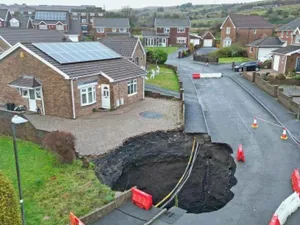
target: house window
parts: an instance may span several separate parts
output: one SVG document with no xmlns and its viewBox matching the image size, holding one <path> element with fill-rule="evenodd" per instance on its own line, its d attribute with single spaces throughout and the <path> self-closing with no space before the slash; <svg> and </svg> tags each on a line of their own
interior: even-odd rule
<svg viewBox="0 0 300 225">
<path fill-rule="evenodd" d="M 95 13 L 90 13 L 90 16 L 95 16 Z"/>
<path fill-rule="evenodd" d="M 250 47 L 249 52 L 252 53 L 253 51 L 253 47 Z"/>
<path fill-rule="evenodd" d="M 133 79 L 135 80 L 128 81 L 128 95 L 133 95 L 137 93 L 137 79 Z"/>
<path fill-rule="evenodd" d="M 85 87 L 80 89 L 81 102 L 81 106 L 91 105 L 92 104 L 96 103 L 96 90 L 95 86 L 91 87 L 91 86 L 89 87 Z"/>
<path fill-rule="evenodd" d="M 284 32 L 282 30 L 281 34 L 281 38 L 285 37 L 284 36 Z"/>
<path fill-rule="evenodd" d="M 40 100 L 41 100 L 41 88 L 36 88 L 35 91 L 35 99 Z"/>
<path fill-rule="evenodd" d="M 180 44 L 186 44 L 186 39 L 188 38 L 184 37 L 177 37 L 177 43 Z"/>
<path fill-rule="evenodd" d="M 81 19 L 81 23 L 86 23 L 88 21 L 85 19 Z"/>
<path fill-rule="evenodd" d="M 98 13 L 98 16 L 103 16 L 103 13 Z"/>
<path fill-rule="evenodd" d="M 78 15 L 77 12 L 73 12 L 72 14 L 73 16 L 77 16 Z"/>
<path fill-rule="evenodd" d="M 15 20 L 14 21 L 10 21 L 10 26 L 13 27 L 19 27 L 19 21 Z"/>
<path fill-rule="evenodd" d="M 230 34 L 231 30 L 231 27 L 227 27 L 226 30 L 226 34 Z"/>
<path fill-rule="evenodd" d="M 170 28 L 165 27 L 164 29 L 164 33 L 170 33 Z"/>
<path fill-rule="evenodd" d="M 64 25 L 56 25 L 56 30 L 58 30 L 63 31 L 64 29 Z"/>
<path fill-rule="evenodd" d="M 96 28 L 97 33 L 104 33 L 104 28 Z"/>
<path fill-rule="evenodd" d="M 289 37 L 289 33 L 290 32 L 286 31 L 286 37 Z"/>
<path fill-rule="evenodd" d="M 112 28 L 112 32 L 116 32 L 118 30 L 116 28 Z"/>
<path fill-rule="evenodd" d="M 300 35 L 296 35 L 295 38 L 295 43 L 300 43 Z"/>
<path fill-rule="evenodd" d="M 29 15 L 33 14 L 31 13 L 33 12 L 28 12 Z"/>
<path fill-rule="evenodd" d="M 81 13 L 81 16 L 86 16 L 86 13 Z"/>
<path fill-rule="evenodd" d="M 119 28 L 119 32 L 124 33 L 127 31 L 126 28 Z"/>
<path fill-rule="evenodd" d="M 255 29 L 253 29 L 253 33 L 256 34 L 257 30 Z"/>
<path fill-rule="evenodd" d="M 78 20 L 78 17 L 73 17 L 72 20 Z"/>
<path fill-rule="evenodd" d="M 184 33 L 185 32 L 185 28 L 177 28 L 177 33 Z"/>
<path fill-rule="evenodd" d="M 21 89 L 21 93 L 22 97 L 27 98 L 28 98 L 29 94 L 28 89 Z"/>
<path fill-rule="evenodd" d="M 40 24 L 39 27 L 39 29 L 46 29 L 44 30 L 48 29 L 47 25 L 45 24 Z"/>
<path fill-rule="evenodd" d="M 283 56 L 282 59 L 282 63 L 285 63 L 285 56 Z"/>
</svg>

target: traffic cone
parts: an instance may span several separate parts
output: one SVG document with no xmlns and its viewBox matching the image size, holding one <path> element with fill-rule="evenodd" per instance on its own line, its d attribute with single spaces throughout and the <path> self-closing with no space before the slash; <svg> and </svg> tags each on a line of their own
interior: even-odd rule
<svg viewBox="0 0 300 225">
<path fill-rule="evenodd" d="M 252 128 L 258 128 L 257 119 L 255 117 L 252 125 Z"/>
<path fill-rule="evenodd" d="M 245 162 L 245 158 L 243 149 L 241 144 L 240 144 L 237 151 L 237 161 L 240 161 Z"/>
<path fill-rule="evenodd" d="M 283 140 L 287 140 L 288 138 L 286 130 L 286 127 L 285 129 L 284 127 L 283 132 L 281 136 L 282 141 Z"/>
</svg>

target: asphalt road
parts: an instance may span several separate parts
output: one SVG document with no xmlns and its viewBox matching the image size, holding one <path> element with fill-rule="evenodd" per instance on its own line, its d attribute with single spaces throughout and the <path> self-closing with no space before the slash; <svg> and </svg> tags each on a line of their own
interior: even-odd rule
<svg viewBox="0 0 300 225">
<path fill-rule="evenodd" d="M 201 48 L 197 50 L 197 54 L 200 55 L 206 55 L 213 51 L 217 50 L 217 48 L 213 47 L 204 47 L 206 48 Z"/>
<path fill-rule="evenodd" d="M 300 157 L 299 147 L 290 139 L 286 141 L 281 140 L 280 137 L 282 130 L 275 126 L 259 121 L 259 128 L 255 130 L 250 127 L 254 117 L 260 117 L 275 124 L 276 122 L 273 117 L 254 99 L 243 89 L 229 78 L 233 74 L 227 70 L 221 67 L 208 66 L 208 67 L 195 63 L 189 58 L 180 60 L 170 56 L 168 63 L 178 65 L 180 75 L 187 89 L 191 89 L 192 84 L 189 76 L 195 72 L 217 72 L 222 71 L 225 77 L 218 79 L 207 79 L 193 80 L 197 90 L 193 95 L 189 95 L 190 101 L 196 104 L 195 97 L 201 105 L 201 108 L 206 116 L 211 137 L 213 142 L 220 142 L 229 144 L 233 149 L 235 158 L 236 150 L 239 144 L 243 144 L 246 159 L 246 163 L 237 163 L 236 177 L 239 183 L 231 189 L 235 196 L 226 206 L 215 212 L 199 214 L 186 214 L 180 218 L 176 225 L 194 224 L 209 225 L 251 225 L 255 224 L 260 225 L 267 224 L 280 203 L 292 193 L 290 176 L 294 168 L 300 167 Z M 298 225 L 300 220 L 300 209 L 287 220 L 286 225 Z M 278 104 L 277 110 L 281 112 L 275 112 L 283 115 L 288 113 L 279 103 L 273 102 L 271 104 Z M 199 111 L 191 112 L 191 120 L 199 115 Z"/>
</svg>

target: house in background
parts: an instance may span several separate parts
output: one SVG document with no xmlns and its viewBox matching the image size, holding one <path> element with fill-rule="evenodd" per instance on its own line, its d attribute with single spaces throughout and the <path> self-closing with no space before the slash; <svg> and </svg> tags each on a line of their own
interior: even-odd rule
<svg viewBox="0 0 300 225">
<path fill-rule="evenodd" d="M 277 36 L 283 41 L 284 41 L 288 44 L 286 45 L 296 44 L 300 44 L 300 17 L 295 20 L 294 20 L 289 23 L 282 26 L 275 31 Z"/>
<path fill-rule="evenodd" d="M 127 18 L 94 18 L 93 21 L 93 25 L 90 33 L 96 40 L 100 38 L 106 37 L 112 35 L 126 36 L 130 36 L 130 26 L 129 19 Z"/>
<path fill-rule="evenodd" d="M 144 69 L 146 68 L 146 52 L 139 38 L 131 37 L 122 37 L 116 36 L 114 37 L 110 37 L 102 38 L 101 37 L 100 42 L 109 48 L 113 50 L 125 58 L 129 60 L 134 62 L 137 65 Z"/>
<path fill-rule="evenodd" d="M 277 72 L 285 74 L 294 70 L 298 73 L 300 73 L 300 45 L 290 45 L 285 47 L 277 49 L 278 50 L 273 51 L 273 61 L 272 66 L 273 70 L 277 71 Z"/>
<path fill-rule="evenodd" d="M 34 28 L 45 30 L 58 30 L 63 32 L 67 32 L 69 29 L 69 23 L 70 25 L 69 17 L 69 13 L 65 11 L 36 11 L 34 16 L 33 23 Z"/>
<path fill-rule="evenodd" d="M 232 14 L 227 17 L 223 23 L 221 27 L 221 46 L 224 47 L 231 46 L 232 44 L 239 43 L 244 45 L 252 42 L 258 39 L 273 35 L 274 26 L 267 21 L 261 16 L 247 15 Z"/>
<path fill-rule="evenodd" d="M 266 37 L 254 41 L 254 42 L 247 44 L 247 53 L 249 58 L 254 59 L 259 59 L 265 56 L 272 54 L 273 51 L 284 46 L 286 44 L 277 37 Z"/>
<path fill-rule="evenodd" d="M 60 42 L 69 41 L 63 33 L 59 31 L 53 30 L 42 30 L 21 28 L 17 29 L 13 28 L 4 28 L 0 29 L 0 54 L 7 50 L 19 42 Z"/>
<path fill-rule="evenodd" d="M 13 28 L 33 28 L 32 22 L 32 18 L 31 20 L 30 16 L 27 16 L 25 15 L 20 14 L 16 16 L 11 16 L 13 17 L 9 20 L 8 25 L 8 27 Z"/>
<path fill-rule="evenodd" d="M 144 86 L 145 84 L 144 77 L 148 73 L 132 62 L 122 57 L 117 53 L 98 42 L 85 42 L 69 43 L 18 43 L 0 56 L 0 104 L 11 103 L 15 103 L 15 105 L 25 105 L 28 111 L 39 112 L 43 115 L 48 115 L 75 119 L 81 116 L 91 114 L 96 108 L 115 109 L 122 105 L 126 105 L 144 98 Z"/>
<path fill-rule="evenodd" d="M 7 27 L 8 21 L 10 20 L 11 16 L 11 14 L 10 14 L 8 9 L 0 9 L 0 28 L 5 27 Z"/>
<path fill-rule="evenodd" d="M 81 27 L 81 24 L 79 20 L 72 20 L 70 24 L 70 26 L 69 30 L 66 34 L 69 39 L 73 42 L 77 42 L 82 40 L 83 35 Z"/>
<path fill-rule="evenodd" d="M 166 19 L 162 18 L 156 18 L 154 24 L 154 30 L 150 31 L 143 31 L 142 35 L 143 37 L 143 42 L 144 46 L 154 47 L 157 46 L 165 47 L 170 46 L 189 46 L 189 41 L 190 43 L 189 37 L 191 24 L 189 19 L 187 18 Z"/>
<path fill-rule="evenodd" d="M 202 37 L 197 34 L 190 33 L 189 36 L 190 43 L 194 45 L 195 46 L 200 46 L 202 42 L 201 41 L 202 39 L 200 38 Z"/>
<path fill-rule="evenodd" d="M 215 42 L 216 38 L 215 37 L 210 31 L 207 31 L 201 35 L 202 43 L 202 47 L 215 47 Z"/>
</svg>

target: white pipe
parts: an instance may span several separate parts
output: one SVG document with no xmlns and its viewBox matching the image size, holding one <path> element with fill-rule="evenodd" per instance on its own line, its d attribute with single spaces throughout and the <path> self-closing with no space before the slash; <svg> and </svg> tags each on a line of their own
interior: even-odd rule
<svg viewBox="0 0 300 225">
<path fill-rule="evenodd" d="M 72 104 L 73 115 L 73 119 L 76 119 L 75 102 L 74 99 L 74 90 L 73 79 L 71 79 L 71 90 Z"/>
<path fill-rule="evenodd" d="M 45 115 L 45 111 L 44 100 L 43 92 L 43 88 L 41 86 L 40 90 L 41 88 L 41 93 L 42 103 L 43 115 Z"/>
<path fill-rule="evenodd" d="M 142 77 L 143 81 L 143 99 L 145 99 L 145 77 Z"/>
</svg>

